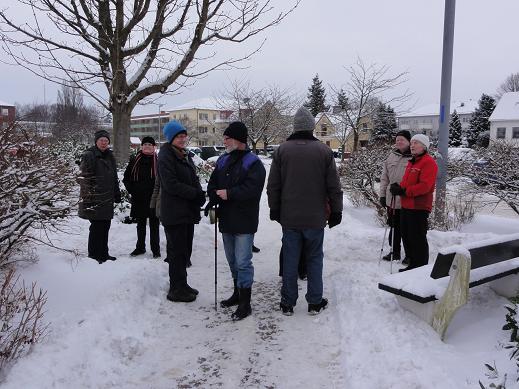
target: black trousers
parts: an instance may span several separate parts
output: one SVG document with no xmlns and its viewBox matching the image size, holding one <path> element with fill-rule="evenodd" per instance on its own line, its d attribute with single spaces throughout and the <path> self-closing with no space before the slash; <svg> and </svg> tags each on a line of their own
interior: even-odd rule
<svg viewBox="0 0 519 389">
<path fill-rule="evenodd" d="M 401 239 L 400 216 L 400 209 L 392 209 L 388 208 L 388 224 L 391 228 L 389 234 L 389 245 L 391 246 L 393 255 L 399 257 L 400 257 L 401 253 Z"/>
<path fill-rule="evenodd" d="M 400 218 L 402 239 L 406 253 L 406 255 L 409 259 L 409 266 L 413 268 L 429 264 L 428 263 L 429 257 L 429 248 L 427 238 L 428 220 L 429 212 L 424 210 L 417 210 L 401 209 Z"/>
<path fill-rule="evenodd" d="M 145 239 L 146 241 L 146 231 L 147 219 L 149 219 L 150 239 L 150 246 L 153 253 L 160 253 L 159 223 L 160 225 L 159 219 L 155 216 L 151 216 L 148 218 L 136 218 L 137 222 L 137 238 L 136 249 L 145 250 L 146 246 Z"/>
<path fill-rule="evenodd" d="M 97 259 L 106 259 L 108 256 L 108 241 L 109 231 L 111 224 L 111 220 L 90 220 L 89 236 L 88 243 L 88 256 Z"/>
<path fill-rule="evenodd" d="M 166 234 L 167 244 L 167 255 L 169 266 L 170 289 L 174 290 L 184 288 L 187 284 L 187 271 L 186 269 L 192 253 L 192 247 L 194 232 L 194 224 L 177 224 L 179 225 L 168 226 L 164 226 Z"/>
</svg>

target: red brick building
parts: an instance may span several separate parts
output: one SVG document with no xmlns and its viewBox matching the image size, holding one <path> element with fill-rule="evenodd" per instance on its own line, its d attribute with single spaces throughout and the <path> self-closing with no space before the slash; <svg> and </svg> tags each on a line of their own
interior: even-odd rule
<svg viewBox="0 0 519 389">
<path fill-rule="evenodd" d="M 11 104 L 1 101 L 0 102 L 0 128 L 4 128 L 6 127 L 15 120 L 15 106 Z"/>
</svg>

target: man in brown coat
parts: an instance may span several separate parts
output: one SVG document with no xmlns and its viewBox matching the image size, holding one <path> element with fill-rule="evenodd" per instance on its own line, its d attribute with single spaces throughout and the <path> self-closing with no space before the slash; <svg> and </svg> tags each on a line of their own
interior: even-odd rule
<svg viewBox="0 0 519 389">
<path fill-rule="evenodd" d="M 331 228 L 341 223 L 342 217 L 342 193 L 332 150 L 312 135 L 316 123 L 308 109 L 301 107 L 294 116 L 294 132 L 274 153 L 267 185 L 268 202 L 270 209 L 270 218 L 280 223 L 283 231 L 282 243 L 283 247 L 283 281 L 280 307 L 284 315 L 292 315 L 298 296 L 298 288 L 297 284 L 299 259 L 303 250 L 307 263 L 307 292 L 308 312 L 315 315 L 321 312 L 327 306 L 328 300 L 322 297 L 323 291 L 322 271 L 323 265 L 323 249 L 324 229 L 327 219 L 327 207 L 331 211 L 327 224 Z"/>
</svg>

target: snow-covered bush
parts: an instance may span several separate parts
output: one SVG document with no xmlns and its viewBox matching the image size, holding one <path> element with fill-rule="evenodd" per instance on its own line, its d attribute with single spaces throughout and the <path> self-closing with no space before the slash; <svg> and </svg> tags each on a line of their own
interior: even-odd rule
<svg viewBox="0 0 519 389">
<path fill-rule="evenodd" d="M 39 289 L 33 284 L 28 288 L 22 283 L 20 286 L 19 278 L 15 277 L 15 272 L 13 269 L 0 275 L 0 383 L 4 375 L 7 366 L 30 350 L 30 347 L 45 335 L 47 327 L 42 321 L 44 312 L 42 311 L 46 301 L 46 293 Z"/>
<path fill-rule="evenodd" d="M 59 229 L 62 221 L 68 215 L 77 201 L 77 186 L 75 182 L 75 165 L 69 158 L 68 154 L 61 154 L 58 149 L 48 143 L 45 139 L 23 131 L 13 124 L 12 126 L 0 130 L 0 186 L 2 190 L 0 194 L 0 269 L 9 263 L 14 261 L 11 256 L 22 248 L 28 240 L 41 238 L 36 236 L 35 231 Z"/>
<path fill-rule="evenodd" d="M 382 171 L 383 162 L 385 161 L 391 149 L 391 146 L 382 144 L 375 144 L 368 148 L 363 148 L 351 154 L 351 157 L 345 160 L 339 167 L 339 174 L 341 178 L 341 182 L 344 189 L 348 194 L 352 202 L 356 206 L 368 206 L 376 209 L 379 219 L 384 222 L 386 209 L 380 205 L 379 200 L 378 184 Z"/>
</svg>

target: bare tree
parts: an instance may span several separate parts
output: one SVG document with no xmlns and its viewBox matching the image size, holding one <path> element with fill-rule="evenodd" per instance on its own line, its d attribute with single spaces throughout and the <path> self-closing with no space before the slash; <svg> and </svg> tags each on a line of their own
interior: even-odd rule
<svg viewBox="0 0 519 389">
<path fill-rule="evenodd" d="M 497 91 L 497 95 L 496 96 L 498 100 L 504 93 L 511 92 L 515 92 L 519 91 L 519 73 L 511 73 L 500 86 Z"/>
<path fill-rule="evenodd" d="M 252 87 L 249 81 L 233 81 L 227 90 L 223 92 L 219 103 L 223 108 L 232 110 L 233 112 L 231 119 L 239 120 L 245 123 L 249 131 L 249 140 L 253 150 L 256 151 L 258 142 L 262 142 L 264 149 L 270 144 L 276 141 L 287 136 L 291 131 L 292 114 L 296 107 L 300 104 L 300 100 L 291 93 L 290 89 L 283 89 L 275 85 L 270 85 L 264 88 L 258 89 Z"/>
<path fill-rule="evenodd" d="M 235 66 L 237 62 L 250 57 L 255 51 L 250 52 L 237 58 L 228 58 L 219 43 L 231 42 L 241 43 L 280 23 L 298 4 L 300 0 L 293 0 L 292 7 L 285 12 L 276 12 L 270 0 L 42 0 L 17 0 L 17 12 L 27 11 L 18 18 L 7 8 L 0 11 L 0 38 L 3 50 L 19 65 L 48 80 L 62 84 L 70 83 L 75 87 L 84 91 L 113 115 L 113 143 L 118 161 L 126 161 L 129 153 L 128 144 L 131 113 L 135 106 L 147 98 L 158 93 L 174 92 L 213 70 Z M 104 85 L 105 93 L 99 85 Z"/>
<path fill-rule="evenodd" d="M 349 76 L 349 80 L 345 85 L 338 89 L 333 89 L 336 95 L 336 101 L 342 100 L 344 104 L 338 104 L 343 106 L 336 114 L 337 119 L 341 124 L 341 140 L 347 132 L 352 131 L 354 139 L 353 151 L 357 151 L 361 123 L 363 118 L 372 117 L 376 109 L 379 102 L 395 105 L 403 103 L 410 95 L 408 91 L 391 97 L 388 94 L 406 81 L 406 72 L 398 73 L 392 76 L 388 74 L 390 70 L 389 66 L 373 64 L 367 65 L 359 57 L 355 64 L 345 68 Z"/>
</svg>

